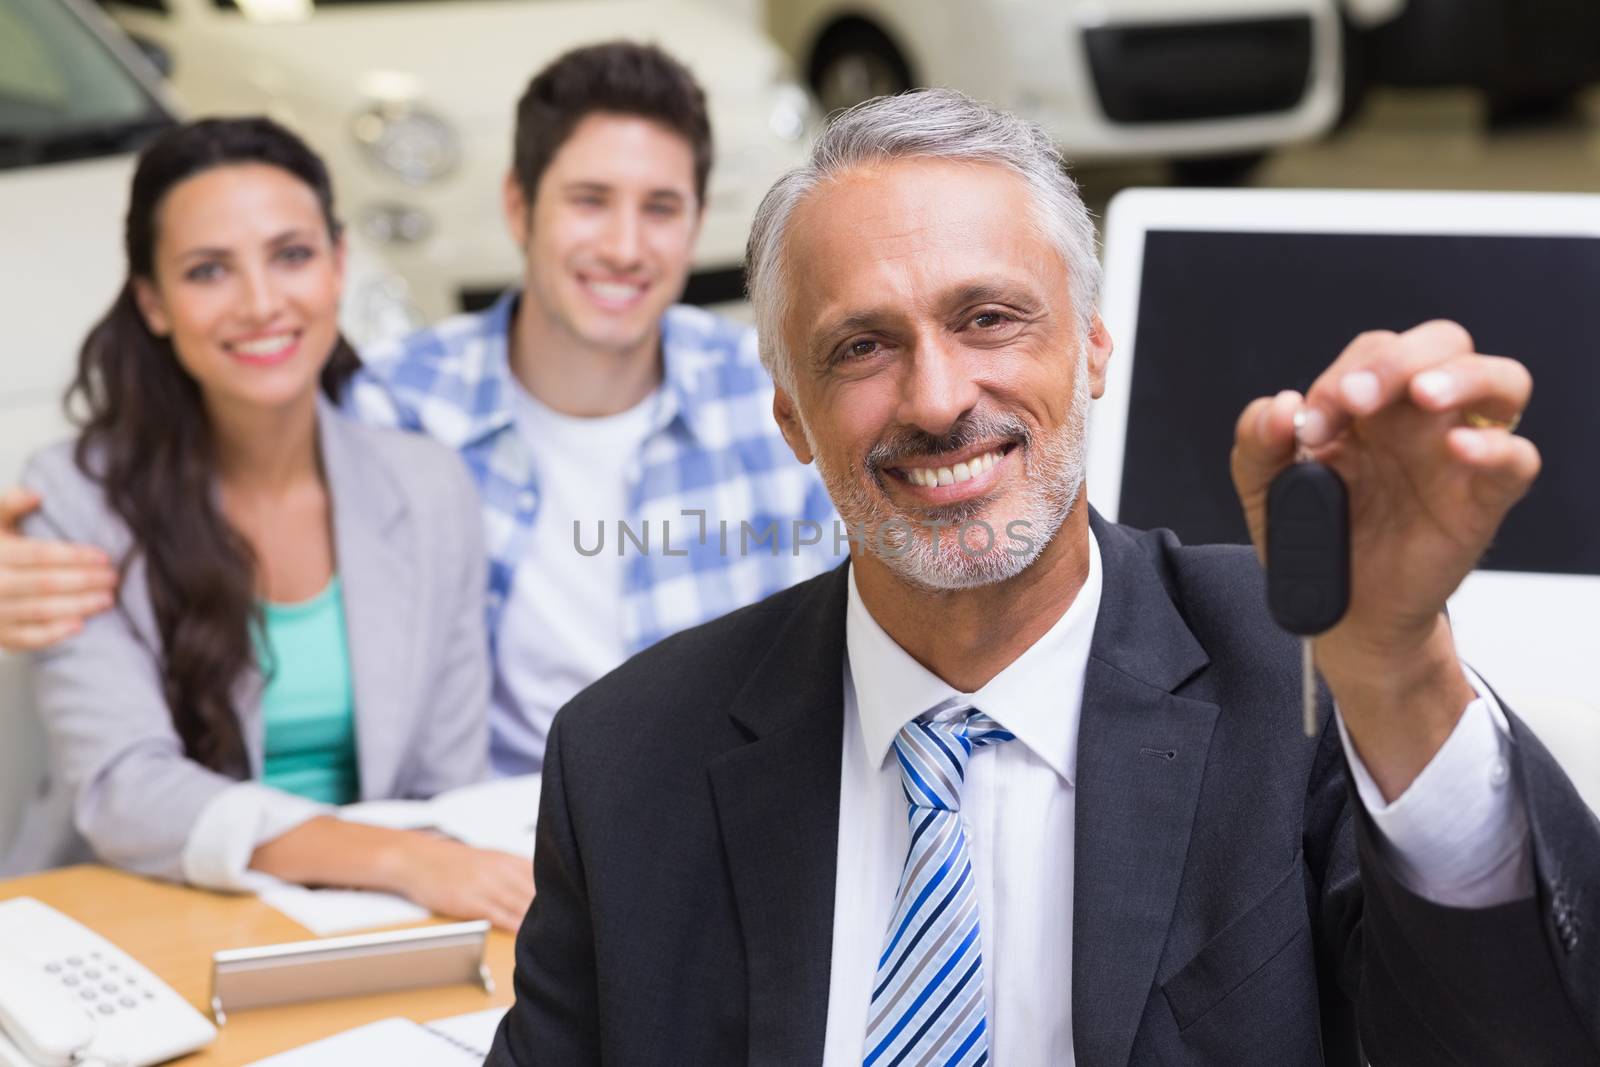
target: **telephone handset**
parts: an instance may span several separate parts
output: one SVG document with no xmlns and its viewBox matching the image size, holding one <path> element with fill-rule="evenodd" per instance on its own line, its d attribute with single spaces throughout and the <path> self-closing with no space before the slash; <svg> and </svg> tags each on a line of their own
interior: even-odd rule
<svg viewBox="0 0 1600 1067">
<path fill-rule="evenodd" d="M 216 1037 L 216 1029 L 201 1014 L 136 961 L 82 925 L 35 900 L 26 897 L 0 902 L 0 1067 L 148 1067 L 200 1048 Z"/>
<path fill-rule="evenodd" d="M 88 1047 L 94 1038 L 94 1025 L 66 994 L 41 981 L 32 969 L 8 959 L 0 959 L 0 1031 L 11 1038 L 27 1063 L 45 1067 L 66 1067 L 73 1062 L 74 1054 Z"/>
</svg>

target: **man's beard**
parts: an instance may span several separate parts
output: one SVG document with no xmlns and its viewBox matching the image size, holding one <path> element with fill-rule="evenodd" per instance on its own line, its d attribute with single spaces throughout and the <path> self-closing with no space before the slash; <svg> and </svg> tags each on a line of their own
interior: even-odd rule
<svg viewBox="0 0 1600 1067">
<path fill-rule="evenodd" d="M 861 468 L 852 463 L 843 471 L 832 469 L 806 427 L 806 435 L 829 495 L 850 531 L 860 530 L 860 544 L 904 580 L 930 590 L 954 590 L 990 585 L 1015 577 L 1034 563 L 1054 537 L 1076 503 L 1084 480 L 1086 427 L 1090 400 L 1086 348 L 1081 348 L 1068 416 L 1062 425 L 1048 435 L 1037 434 L 1014 415 L 977 410 L 962 417 L 946 434 L 937 437 L 909 429 L 897 430 L 874 444 Z M 1014 442 L 1022 460 L 1025 495 L 1018 513 L 1004 516 L 987 514 L 994 500 L 984 497 L 945 506 L 902 511 L 887 498 L 887 469 L 906 456 L 931 457 L 998 440 Z M 938 522 L 947 526 L 936 534 L 927 524 Z"/>
</svg>

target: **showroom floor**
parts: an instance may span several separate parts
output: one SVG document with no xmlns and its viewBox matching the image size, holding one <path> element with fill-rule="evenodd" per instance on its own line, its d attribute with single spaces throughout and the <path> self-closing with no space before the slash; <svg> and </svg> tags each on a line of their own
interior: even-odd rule
<svg viewBox="0 0 1600 1067">
<path fill-rule="evenodd" d="M 1481 96 L 1471 91 L 1409 91 L 1377 93 L 1350 127 L 1323 140 L 1284 150 L 1268 160 L 1254 176 L 1252 185 L 1305 188 L 1396 188 L 1588 192 L 1600 193 L 1600 91 L 1591 92 L 1570 115 L 1509 128 L 1489 129 Z M 1091 207 L 1099 214 L 1115 191 L 1132 185 L 1169 185 L 1165 170 L 1156 164 L 1124 167 L 1082 168 L 1078 173 Z"/>
</svg>

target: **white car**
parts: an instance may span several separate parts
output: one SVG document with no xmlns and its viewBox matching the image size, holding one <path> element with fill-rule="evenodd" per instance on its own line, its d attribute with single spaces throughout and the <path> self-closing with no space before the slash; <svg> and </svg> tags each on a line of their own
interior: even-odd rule
<svg viewBox="0 0 1600 1067">
<path fill-rule="evenodd" d="M 170 98 L 126 42 L 107 32 L 96 13 L 61 0 L 0 0 L 0 125 L 0 277 L 7 279 L 6 324 L 0 367 L 0 487 L 15 484 L 26 454 L 68 431 L 60 400 L 75 367 L 78 347 L 92 324 L 110 305 L 125 272 L 121 226 L 137 147 L 176 120 Z"/>
<path fill-rule="evenodd" d="M 520 254 L 505 231 L 499 189 L 510 164 L 515 105 L 535 71 L 571 47 L 619 37 L 655 42 L 689 66 L 707 91 L 716 146 L 706 213 L 688 298 L 698 303 L 738 298 L 741 293 L 740 261 L 754 209 L 775 176 L 803 159 L 814 110 L 781 51 L 743 19 L 685 0 L 234 0 L 102 0 L 128 31 L 169 54 L 171 84 L 189 108 L 206 113 L 268 112 L 299 132 L 328 159 L 346 216 L 359 231 L 382 244 L 428 318 L 482 305 L 522 277 Z"/>
<path fill-rule="evenodd" d="M 1336 121 L 1341 101 L 1341 14 L 1336 0 L 970 0 L 931 3 L 926 0 L 767 0 L 767 27 L 790 52 L 828 112 L 872 96 L 927 84 L 957 88 L 1033 119 L 1049 130 L 1072 161 L 1157 157 L 1177 160 L 1183 179 L 1216 183 L 1240 176 L 1270 148 L 1320 135 Z M 1344 0 L 1365 19 L 1380 17 L 1384 0 Z"/>
</svg>

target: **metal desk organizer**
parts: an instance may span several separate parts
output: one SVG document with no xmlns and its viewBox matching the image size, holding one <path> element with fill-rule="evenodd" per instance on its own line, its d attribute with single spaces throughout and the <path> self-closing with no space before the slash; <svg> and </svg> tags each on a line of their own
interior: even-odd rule
<svg viewBox="0 0 1600 1067">
<path fill-rule="evenodd" d="M 346 996 L 365 995 L 429 986 L 463 983 L 480 984 L 486 993 L 493 993 L 494 985 L 484 958 L 489 922 L 474 921 L 214 952 L 210 1004 L 217 1025 L 225 1025 L 227 1011 Z"/>
</svg>

